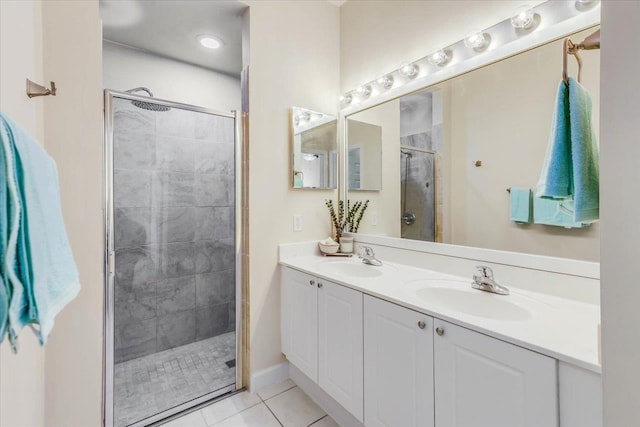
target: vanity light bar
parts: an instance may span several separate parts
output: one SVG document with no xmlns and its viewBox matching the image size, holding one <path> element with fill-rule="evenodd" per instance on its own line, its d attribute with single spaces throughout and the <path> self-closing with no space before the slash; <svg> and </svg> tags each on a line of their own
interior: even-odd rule
<svg viewBox="0 0 640 427">
<path fill-rule="evenodd" d="M 563 21 L 592 8 L 584 5 L 595 6 L 600 0 L 575 0 L 575 8 L 578 12 L 569 13 L 562 11 L 557 16 L 553 16 L 556 9 L 549 10 L 551 6 L 546 5 L 555 1 L 542 3 L 534 8 L 530 6 L 521 6 L 507 19 L 500 22 L 489 29 L 472 31 L 463 39 L 445 48 L 433 50 L 426 56 L 415 61 L 403 63 L 399 68 L 389 73 L 384 74 L 372 81 L 364 83 L 354 90 L 349 91 L 339 98 L 341 108 L 367 100 L 392 89 L 405 85 L 420 77 L 435 73 L 449 65 L 460 62 L 487 51 L 492 43 L 491 29 L 495 30 L 498 27 L 512 27 L 512 34 L 506 38 L 498 36 L 499 45 L 503 45 L 532 33 L 540 26 L 542 13 L 536 13 L 536 10 L 545 11 L 547 17 L 556 22 Z M 454 60 L 454 53 L 458 50 L 458 58 Z M 464 47 L 469 51 L 464 52 Z M 461 45 L 465 45 L 460 51 Z"/>
</svg>

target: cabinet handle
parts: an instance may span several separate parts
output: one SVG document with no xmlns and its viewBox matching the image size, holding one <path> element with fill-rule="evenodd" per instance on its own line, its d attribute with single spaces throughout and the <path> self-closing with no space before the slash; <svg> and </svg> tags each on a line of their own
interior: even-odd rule
<svg viewBox="0 0 640 427">
<path fill-rule="evenodd" d="M 443 336 L 445 332 L 444 328 L 440 327 L 438 327 L 437 329 L 436 327 L 436 332 L 439 336 Z"/>
<path fill-rule="evenodd" d="M 425 329 L 426 325 L 427 324 L 423 321 L 422 320 L 418 321 L 418 327 L 421 329 Z"/>
<path fill-rule="evenodd" d="M 319 282 L 318 282 L 317 286 L 318 288 L 322 288 L 323 286 L 323 284 Z"/>
<path fill-rule="evenodd" d="M 310 280 L 309 283 L 312 287 L 313 286 L 315 285 L 315 281 L 314 280 Z"/>
</svg>

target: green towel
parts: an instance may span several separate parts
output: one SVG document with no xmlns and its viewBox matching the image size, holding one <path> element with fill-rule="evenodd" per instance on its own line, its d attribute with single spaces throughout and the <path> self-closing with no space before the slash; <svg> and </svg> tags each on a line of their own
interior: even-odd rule
<svg viewBox="0 0 640 427">
<path fill-rule="evenodd" d="M 518 188 L 512 187 L 510 190 L 510 198 L 511 220 L 517 223 L 523 224 L 527 224 L 531 223 L 531 197 L 532 191 L 528 188 Z"/>
<path fill-rule="evenodd" d="M 599 157 L 597 141 L 591 125 L 592 103 L 588 92 L 574 78 L 569 78 L 568 88 L 564 81 L 559 84 L 556 102 L 556 108 L 552 122 L 552 128 L 541 176 L 537 188 L 536 197 L 563 201 L 562 207 L 572 212 L 573 223 L 599 220 Z"/>
<path fill-rule="evenodd" d="M 573 212 L 565 208 L 562 201 L 535 197 L 533 201 L 533 211 L 534 223 L 537 224 L 557 226 L 568 228 L 583 228 L 589 226 L 591 223 L 575 222 L 573 220 Z"/>
</svg>

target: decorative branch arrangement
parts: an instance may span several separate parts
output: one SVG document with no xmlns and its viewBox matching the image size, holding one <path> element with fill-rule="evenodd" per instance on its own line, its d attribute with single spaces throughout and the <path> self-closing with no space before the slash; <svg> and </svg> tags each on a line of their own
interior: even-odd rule
<svg viewBox="0 0 640 427">
<path fill-rule="evenodd" d="M 328 209 L 335 232 L 335 240 L 338 242 L 344 231 L 357 232 L 364 214 L 368 206 L 369 200 L 364 201 L 366 202 L 356 201 L 351 207 L 351 201 L 347 199 L 346 214 L 345 216 L 345 208 L 343 199 L 338 201 L 338 212 L 336 213 L 333 202 L 332 200 L 326 200 L 325 203 Z"/>
</svg>

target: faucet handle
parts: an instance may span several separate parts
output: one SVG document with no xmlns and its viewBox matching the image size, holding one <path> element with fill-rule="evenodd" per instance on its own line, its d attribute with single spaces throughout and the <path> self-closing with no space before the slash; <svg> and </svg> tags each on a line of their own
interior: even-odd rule
<svg viewBox="0 0 640 427">
<path fill-rule="evenodd" d="M 372 248 L 368 246 L 360 246 L 358 249 L 358 254 L 359 258 L 363 258 L 365 256 L 372 257 L 374 256 L 374 252 Z"/>
<path fill-rule="evenodd" d="M 476 267 L 478 271 L 479 272 L 480 272 L 482 277 L 486 278 L 493 279 L 493 272 L 491 268 L 487 266 L 478 266 Z"/>
</svg>

